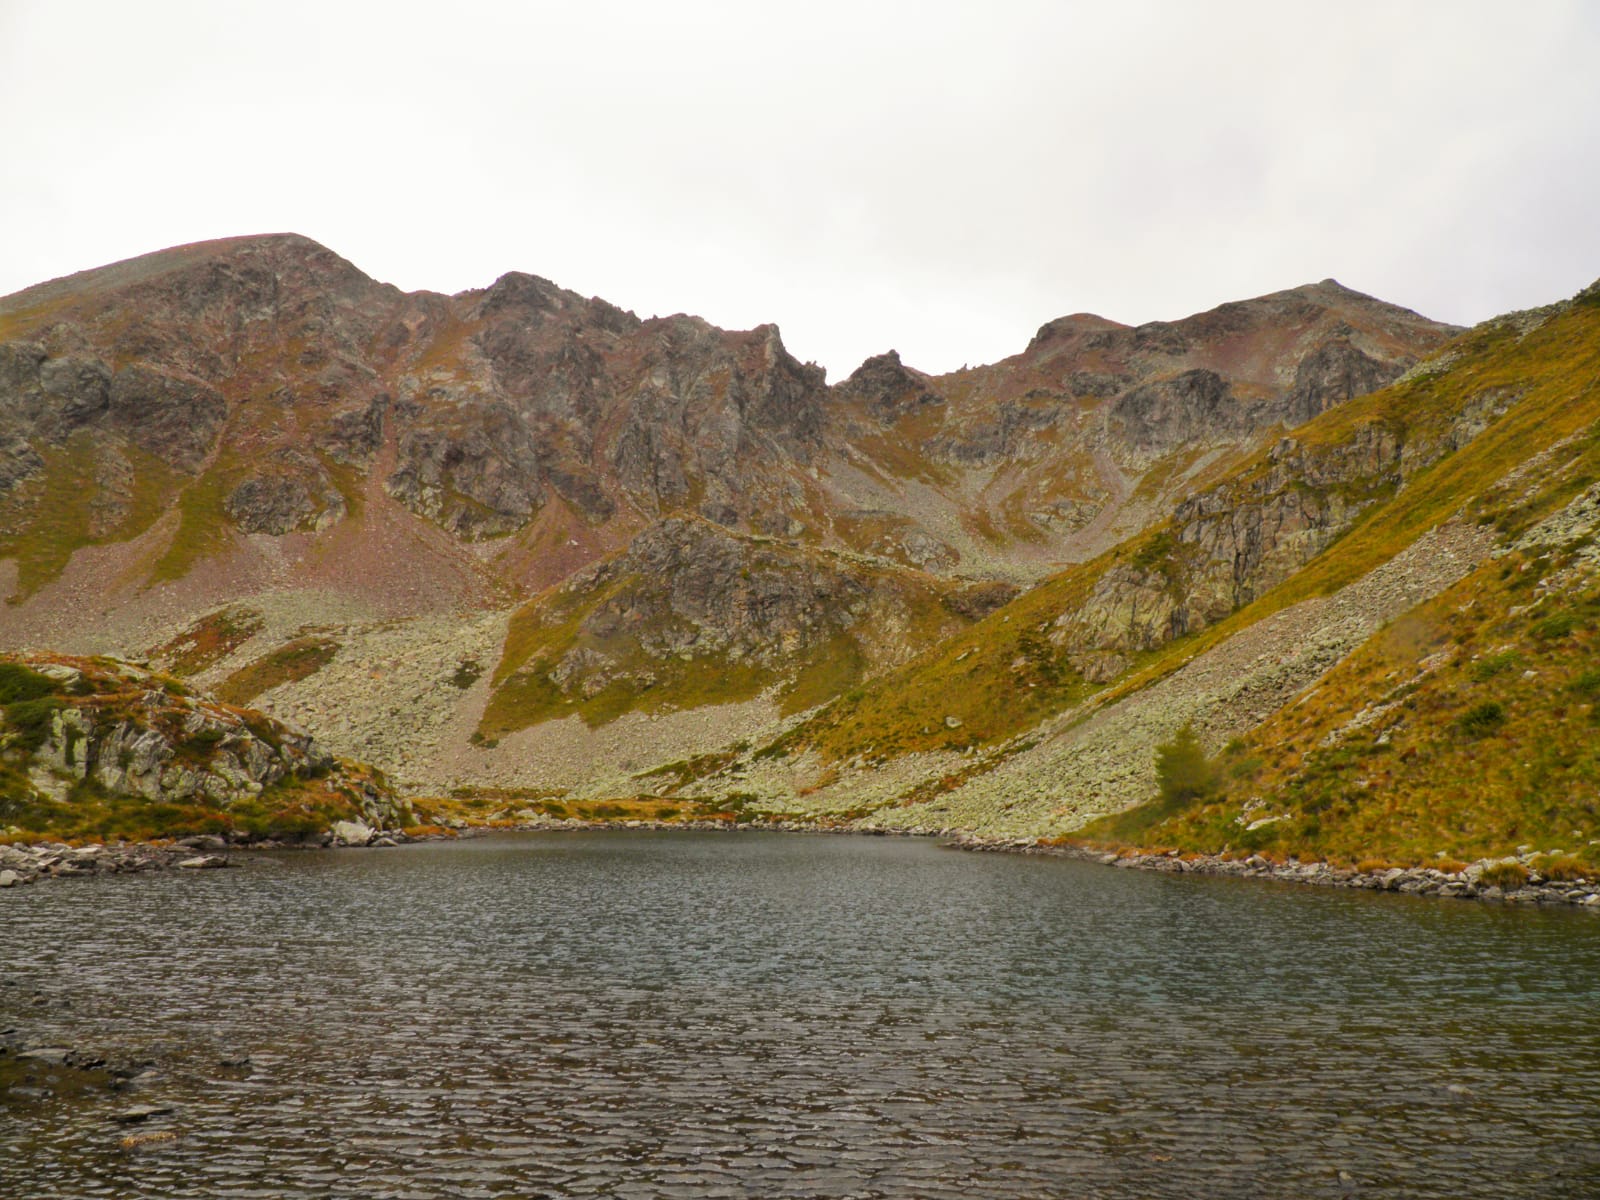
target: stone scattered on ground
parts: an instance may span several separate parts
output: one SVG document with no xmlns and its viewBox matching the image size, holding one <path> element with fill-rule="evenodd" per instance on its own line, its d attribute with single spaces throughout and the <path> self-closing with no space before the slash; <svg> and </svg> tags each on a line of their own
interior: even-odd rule
<svg viewBox="0 0 1600 1200">
<path fill-rule="evenodd" d="M 198 856 L 185 859 L 176 864 L 181 869 L 213 869 L 226 867 L 230 865 L 227 856 L 212 854 Z"/>
<path fill-rule="evenodd" d="M 203 860 L 218 859 L 214 864 L 206 860 L 205 865 L 227 866 L 227 860 L 221 855 L 196 856 L 194 847 L 186 842 L 166 845 L 143 843 L 92 844 L 74 847 L 60 842 L 43 842 L 35 844 L 0 844 L 0 888 L 30 884 L 42 879 L 103 874 L 126 873 L 169 868 L 192 863 L 200 866 Z"/>
<path fill-rule="evenodd" d="M 113 1118 L 117 1123 L 130 1124 L 142 1122 L 152 1117 L 169 1114 L 175 1111 L 175 1106 L 170 1104 L 143 1104 L 134 1106 L 117 1115 Z"/>
</svg>

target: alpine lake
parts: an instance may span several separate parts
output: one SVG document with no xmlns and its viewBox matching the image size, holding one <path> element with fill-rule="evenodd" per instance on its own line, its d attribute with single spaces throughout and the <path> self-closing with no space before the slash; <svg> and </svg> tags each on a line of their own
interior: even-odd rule
<svg viewBox="0 0 1600 1200">
<path fill-rule="evenodd" d="M 20 1047 L 70 1048 L 76 1067 L 11 1057 L 0 1076 L 0 1197 L 673 1197 L 1600 1197 L 1600 922 L 1592 914 L 1127 871 L 1063 859 L 949 851 L 931 840 L 794 834 L 616 832 L 507 835 L 386 849 L 235 854 L 241 869 L 66 880 L 0 892 L 0 1028 Z"/>
</svg>

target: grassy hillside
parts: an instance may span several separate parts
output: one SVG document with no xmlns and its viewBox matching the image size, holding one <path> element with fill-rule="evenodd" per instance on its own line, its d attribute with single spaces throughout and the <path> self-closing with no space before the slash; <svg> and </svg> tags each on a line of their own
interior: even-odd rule
<svg viewBox="0 0 1600 1200">
<path fill-rule="evenodd" d="M 1221 755 L 1222 780 L 1214 794 L 1177 810 L 1155 802 L 1098 822 L 1083 832 L 1094 843 L 1162 846 L 1196 851 L 1315 856 L 1347 861 L 1376 857 L 1410 864 L 1511 853 L 1521 846 L 1566 851 L 1590 867 L 1599 866 L 1600 746 L 1597 623 L 1600 619 L 1594 484 L 1600 479 L 1600 291 L 1592 289 L 1524 337 L 1512 320 L 1465 338 L 1458 361 L 1446 372 L 1358 403 L 1395 410 L 1409 397 L 1426 417 L 1470 389 L 1508 388 L 1521 398 L 1469 446 L 1444 459 L 1261 606 L 1334 589 L 1417 531 L 1451 516 L 1495 527 L 1508 549 L 1449 590 L 1395 620 L 1308 692 Z M 1227 636 L 1227 622 L 1201 639 Z"/>
<path fill-rule="evenodd" d="M 1461 583 L 1390 624 L 1301 698 L 1219 755 L 1220 781 L 1210 794 L 1179 805 L 1152 803 L 1096 823 L 1083 831 L 1086 840 L 1208 852 L 1313 857 L 1349 863 L 1376 858 L 1407 865 L 1512 854 L 1526 846 L 1573 859 L 1591 871 L 1600 867 L 1600 560 L 1592 524 L 1554 548 L 1530 547 L 1484 565 Z"/>
<path fill-rule="evenodd" d="M 75 552 L 85 548 L 130 540 L 151 529 L 182 489 L 182 477 L 139 447 L 100 440 L 80 431 L 60 447 L 45 446 L 40 455 L 46 469 L 0 500 L 0 559 L 15 557 L 18 565 L 16 593 L 7 599 L 12 603 L 22 601 L 61 576 Z"/>
<path fill-rule="evenodd" d="M 1089 684 L 1065 661 L 1049 635 L 1081 608 L 1105 574 L 1120 565 L 1154 561 L 1179 593 L 1188 586 L 1192 550 L 1175 522 L 1053 578 L 964 633 L 830 706 L 763 753 L 814 752 L 835 763 L 860 756 L 877 761 L 928 749 L 997 746 L 1001 749 L 970 769 L 985 770 L 1029 744 L 1022 736 L 1046 718 L 1077 708 L 1085 716 L 1129 698 L 1264 618 L 1308 598 L 1332 595 L 1393 557 L 1443 521 L 1461 520 L 1490 525 L 1510 539 L 1567 503 L 1600 474 L 1600 294 L 1592 290 L 1568 305 L 1494 322 L 1464 334 L 1439 357 L 1388 388 L 1333 409 L 1294 431 L 1298 452 L 1306 460 L 1382 443 L 1393 455 L 1353 483 L 1290 481 L 1288 485 L 1324 494 L 1343 487 L 1355 504 L 1353 521 L 1296 574 L 1208 626 L 1129 656 L 1126 669 L 1101 689 Z M 1224 507 L 1258 498 L 1281 458 L 1280 451 L 1269 447 L 1215 489 Z M 918 794 L 961 783 L 963 777 L 924 781 Z"/>
</svg>

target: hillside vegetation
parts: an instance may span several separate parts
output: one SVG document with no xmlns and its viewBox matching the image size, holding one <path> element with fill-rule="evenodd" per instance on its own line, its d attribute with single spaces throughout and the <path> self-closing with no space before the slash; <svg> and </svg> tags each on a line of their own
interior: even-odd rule
<svg viewBox="0 0 1600 1200">
<path fill-rule="evenodd" d="M 852 809 L 855 797 L 905 763 L 892 790 L 877 789 L 871 805 L 877 823 L 970 825 L 984 812 L 1014 809 L 1016 788 L 1041 775 L 1045 752 L 1068 745 L 1078 761 L 1099 751 L 1096 729 L 1128 737 L 1131 722 L 1107 720 L 1123 710 L 1139 714 L 1137 742 L 1103 749 L 1131 765 L 1100 798 L 1067 814 L 1040 801 L 1022 806 L 1031 816 L 1008 829 L 1056 835 L 1096 815 L 1155 795 L 1154 747 L 1187 719 L 1219 736 L 1211 749 L 1241 733 L 1255 756 L 1268 759 L 1289 713 L 1304 713 L 1309 702 L 1291 704 L 1280 713 L 1216 712 L 1201 693 L 1183 710 L 1142 708 L 1156 684 L 1202 665 L 1276 614 L 1364 591 L 1352 586 L 1443 528 L 1463 528 L 1449 543 L 1476 550 L 1438 578 L 1453 590 L 1512 586 L 1506 558 L 1478 568 L 1476 557 L 1512 543 L 1600 478 L 1600 308 L 1592 290 L 1568 305 L 1503 319 L 1470 332 L 1397 384 L 1324 413 L 1252 458 L 1216 486 L 1177 507 L 1167 524 L 1042 584 L 944 645 L 838 701 L 748 760 L 776 809 L 792 806 L 784 780 L 758 766 L 773 759 L 810 763 L 795 773 L 810 802 Z M 1398 829 L 1367 828 L 1348 839 L 1413 857 L 1421 851 Z M 1553 712 L 1570 703 L 1560 673 L 1547 670 L 1524 683 L 1528 695 L 1551 694 Z M 1394 612 L 1370 608 L 1369 625 L 1414 626 L 1403 600 Z M 1294 833 L 1262 825 L 1255 848 L 1287 850 Z M 1270 794 L 1280 780 L 1231 774 L 1232 785 Z M 1575 600 L 1573 645 L 1581 657 L 1587 610 Z M 1346 640 L 1306 683 L 1364 641 L 1371 627 L 1351 644 Z M 1490 805 L 1497 788 L 1481 781 L 1466 806 Z M 1583 587 L 1580 575 L 1562 574 L 1550 584 L 1560 594 Z M 749 775 L 730 783 L 710 778 L 700 786 L 751 788 Z M 1087 626 L 1098 634 L 1089 647 L 1074 645 L 1074 634 Z M 1152 827 L 1148 812 L 1115 828 Z M 1417 797 L 1443 780 L 1417 777 Z M 1541 653 L 1558 653 L 1567 642 L 1540 642 Z M 1481 847 L 1459 832 L 1462 853 Z M 1186 845 L 1170 823 L 1158 832 Z M 1084 672 L 1110 674 L 1097 685 Z M 1582 792 L 1581 771 L 1568 782 Z"/>
</svg>

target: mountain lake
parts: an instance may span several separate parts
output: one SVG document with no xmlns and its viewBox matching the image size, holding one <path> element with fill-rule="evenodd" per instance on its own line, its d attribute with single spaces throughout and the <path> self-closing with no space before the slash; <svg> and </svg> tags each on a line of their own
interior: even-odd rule
<svg viewBox="0 0 1600 1200">
<path fill-rule="evenodd" d="M 53 1087 L 0 1074 L 0 1196 L 13 1197 L 997 1197 L 1600 1197 L 1600 921 L 1590 914 L 1128 871 L 1054 858 L 960 853 L 928 840 L 818 834 L 616 832 L 508 835 L 371 850 L 238 853 L 241 869 L 58 881 L 0 892 L 0 1027 L 18 1046 L 68 1049 L 125 1065 L 120 1079 L 61 1069 Z"/>
</svg>

